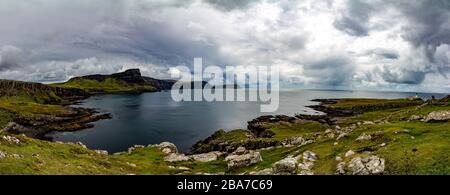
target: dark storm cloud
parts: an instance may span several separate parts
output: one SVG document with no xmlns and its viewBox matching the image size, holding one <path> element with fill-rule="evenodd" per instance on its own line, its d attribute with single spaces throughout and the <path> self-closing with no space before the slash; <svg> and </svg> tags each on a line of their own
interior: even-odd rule
<svg viewBox="0 0 450 195">
<path fill-rule="evenodd" d="M 382 73 L 382 78 L 386 81 L 391 83 L 406 84 L 419 84 L 423 82 L 427 73 L 428 72 L 418 71 L 414 71 L 404 70 L 396 72 L 385 69 Z"/>
<path fill-rule="evenodd" d="M 5 46 L 1 48 L 0 49 L 0 71 L 15 69 L 19 68 L 19 66 L 21 66 L 24 57 L 23 54 L 22 50 L 16 47 L 12 46 Z"/>
<path fill-rule="evenodd" d="M 428 59 L 432 63 L 436 63 L 435 56 L 437 47 L 444 44 L 450 44 L 450 1 L 446 0 L 435 0 L 427 1 L 424 0 L 420 1 L 405 1 L 393 3 L 409 18 L 409 24 L 404 27 L 402 37 L 416 47 L 424 50 Z M 437 67 L 441 72 L 446 73 L 450 71 L 450 64 L 442 64 Z"/>
<path fill-rule="evenodd" d="M 254 3 L 261 1 L 259 0 L 203 0 L 206 2 L 222 10 L 228 10 L 226 11 L 237 9 L 244 9 L 253 4 Z"/>
<path fill-rule="evenodd" d="M 304 71 L 305 75 L 309 77 L 314 78 L 313 83 L 329 86 L 336 86 L 341 85 L 350 80 L 352 76 L 353 72 L 354 66 L 348 58 L 343 56 L 329 56 L 331 57 L 326 57 L 322 59 L 308 63 L 304 67 Z"/>
<path fill-rule="evenodd" d="M 384 59 L 388 59 L 393 60 L 398 59 L 400 57 L 399 53 L 395 50 L 379 48 L 375 49 L 369 50 L 365 53 L 365 55 L 369 55 Z"/>
<path fill-rule="evenodd" d="M 349 0 L 347 4 L 347 9 L 343 10 L 340 16 L 334 21 L 333 25 L 338 29 L 352 36 L 367 36 L 370 30 L 369 25 L 369 20 L 371 15 L 375 8 L 369 1 L 355 0 Z"/>
</svg>

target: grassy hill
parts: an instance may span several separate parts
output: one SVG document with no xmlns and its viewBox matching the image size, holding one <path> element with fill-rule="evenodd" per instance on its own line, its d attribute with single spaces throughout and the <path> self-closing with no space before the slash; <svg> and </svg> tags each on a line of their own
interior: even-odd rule
<svg viewBox="0 0 450 195">
<path fill-rule="evenodd" d="M 167 81 L 155 79 L 147 77 L 143 77 L 138 69 L 130 69 L 123 72 L 109 75 L 91 75 L 73 78 L 66 82 L 53 84 L 51 85 L 58 87 L 74 89 L 80 89 L 86 91 L 91 94 L 98 94 L 121 93 L 130 93 L 153 92 L 158 91 L 166 89 L 171 86 L 171 81 Z"/>
</svg>

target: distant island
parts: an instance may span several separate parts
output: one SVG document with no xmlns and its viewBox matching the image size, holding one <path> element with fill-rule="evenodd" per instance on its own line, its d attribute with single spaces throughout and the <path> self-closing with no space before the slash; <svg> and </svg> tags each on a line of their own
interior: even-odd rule
<svg viewBox="0 0 450 195">
<path fill-rule="evenodd" d="M 426 174 L 450 174 L 450 163 L 448 138 L 450 133 L 450 96 L 440 99 L 423 100 L 418 98 L 390 99 L 318 99 L 319 105 L 311 106 L 315 110 L 324 112 L 326 115 L 262 116 L 248 122 L 247 128 L 228 131 L 219 130 L 209 137 L 196 143 L 189 154 L 180 153 L 174 144 L 167 142 L 145 146 L 136 145 L 123 152 L 110 154 L 106 151 L 89 149 L 82 143 L 72 143 L 52 142 L 46 134 L 57 131 L 75 131 L 92 127 L 91 122 L 112 117 L 107 113 L 99 113 L 93 108 L 82 108 L 70 106 L 90 96 L 106 94 L 155 92 L 170 89 L 176 80 L 163 80 L 142 76 L 138 69 L 131 69 L 124 72 L 108 75 L 91 75 L 72 78 L 68 82 L 47 85 L 38 83 L 6 80 L 0 80 L 0 174 L 211 174 L 286 175 L 294 174 L 307 175 L 320 174 L 333 175 Z"/>
</svg>

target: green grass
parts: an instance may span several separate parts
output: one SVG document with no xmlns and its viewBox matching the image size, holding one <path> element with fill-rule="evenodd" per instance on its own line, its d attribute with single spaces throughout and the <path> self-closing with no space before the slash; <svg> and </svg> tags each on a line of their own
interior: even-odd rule
<svg viewBox="0 0 450 195">
<path fill-rule="evenodd" d="M 147 91 L 153 91 L 157 90 L 152 86 L 148 85 L 135 85 L 126 83 L 112 78 L 108 78 L 103 81 L 92 80 L 88 79 L 80 78 L 76 78 L 78 79 L 71 80 L 65 83 L 52 84 L 52 86 L 67 88 L 72 88 L 81 89 L 86 91 L 90 93 L 129 93 Z"/>
<path fill-rule="evenodd" d="M 0 100 L 0 109 L 2 109 L 6 110 L 10 112 L 16 113 L 20 115 L 24 115 L 28 116 L 33 115 L 53 115 L 57 116 L 70 114 L 70 110 L 67 108 L 63 106 L 57 105 L 43 104 L 37 103 L 31 100 L 25 98 L 17 97 L 1 97 Z"/>
<path fill-rule="evenodd" d="M 396 104 L 407 104 L 417 102 L 422 102 L 419 100 L 397 99 L 375 99 L 355 98 L 349 99 L 343 98 L 345 99 L 339 99 L 336 104 L 330 104 L 329 106 L 333 108 L 349 108 L 361 106 L 373 105 L 377 105 Z"/>
<path fill-rule="evenodd" d="M 304 122 L 300 123 L 292 124 L 280 125 L 274 126 L 268 129 L 271 131 L 276 134 L 270 139 L 274 140 L 278 140 L 280 141 L 287 138 L 298 137 L 303 137 L 312 133 L 316 132 L 325 131 L 330 126 L 315 122 Z"/>
<path fill-rule="evenodd" d="M 4 128 L 8 122 L 12 121 L 13 116 L 14 115 L 6 110 L 0 109 L 0 129 Z"/>
</svg>

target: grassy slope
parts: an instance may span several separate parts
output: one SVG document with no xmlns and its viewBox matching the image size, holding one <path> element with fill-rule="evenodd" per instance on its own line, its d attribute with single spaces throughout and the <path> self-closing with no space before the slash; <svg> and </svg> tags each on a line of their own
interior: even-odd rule
<svg viewBox="0 0 450 195">
<path fill-rule="evenodd" d="M 74 88 L 86 90 L 87 92 L 94 93 L 120 93 L 149 91 L 153 91 L 157 90 L 152 86 L 148 85 L 135 85 L 127 84 L 121 81 L 112 78 L 108 78 L 103 81 L 99 81 L 86 79 L 82 78 L 78 78 L 64 83 L 52 84 L 54 86 L 69 88 Z"/>
<path fill-rule="evenodd" d="M 23 155 L 23 159 L 16 159 L 9 157 L 0 160 L 0 174 L 179 174 L 214 173 L 223 172 L 233 174 L 258 170 L 271 167 L 273 163 L 284 158 L 289 155 L 295 155 L 307 150 L 317 153 L 319 158 L 313 169 L 316 174 L 334 174 L 337 163 L 336 156 L 341 156 L 350 149 L 360 153 L 370 150 L 375 154 L 386 159 L 386 174 L 450 174 L 450 146 L 449 142 L 450 130 L 450 122 L 436 123 L 426 123 L 418 121 L 408 122 L 401 119 L 414 115 L 424 115 L 435 110 L 450 110 L 450 105 L 429 105 L 417 110 L 415 106 L 370 112 L 357 116 L 344 119 L 340 125 L 344 127 L 359 121 L 389 120 L 388 124 L 361 125 L 345 138 L 341 140 L 335 145 L 336 140 L 327 138 L 317 139 L 315 143 L 301 147 L 287 147 L 261 151 L 264 161 L 253 166 L 229 172 L 223 159 L 206 163 L 192 162 L 168 163 L 163 161 L 163 155 L 154 148 L 146 148 L 138 149 L 131 154 L 125 153 L 114 155 L 105 156 L 72 144 L 60 144 L 20 137 L 22 143 L 18 145 L 11 145 L 0 138 L 0 150 L 12 154 L 18 154 Z M 314 122 L 309 122 L 301 124 L 291 124 L 277 125 L 270 128 L 275 133 L 275 137 L 264 139 L 280 140 L 296 136 L 308 137 L 317 132 L 321 132 L 330 127 Z M 222 141 L 239 142 L 246 139 L 246 132 L 242 130 L 237 130 L 219 135 L 216 139 Z M 357 142 L 353 141 L 363 132 L 370 133 L 376 138 L 370 141 Z M 183 172 L 168 166 L 183 166 L 192 170 Z M 8 114 L 0 111 L 0 116 L 7 118 Z M 386 147 L 380 147 L 380 143 L 386 143 Z M 137 166 L 133 168 L 130 163 Z"/>
</svg>

